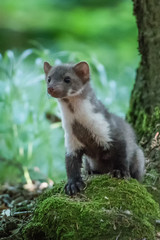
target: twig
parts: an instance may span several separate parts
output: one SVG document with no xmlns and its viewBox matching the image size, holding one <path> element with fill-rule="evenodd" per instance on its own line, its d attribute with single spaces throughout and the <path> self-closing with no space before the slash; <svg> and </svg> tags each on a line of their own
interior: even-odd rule
<svg viewBox="0 0 160 240">
<path fill-rule="evenodd" d="M 121 231 L 116 238 L 116 240 L 118 240 L 121 234 Z"/>
</svg>

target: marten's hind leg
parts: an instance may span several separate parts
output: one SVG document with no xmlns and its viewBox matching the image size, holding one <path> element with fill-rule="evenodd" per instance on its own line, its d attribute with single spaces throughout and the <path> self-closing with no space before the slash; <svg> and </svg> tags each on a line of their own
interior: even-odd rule
<svg viewBox="0 0 160 240">
<path fill-rule="evenodd" d="M 91 158 L 87 156 L 85 156 L 83 160 L 84 160 L 83 163 L 84 171 L 86 175 L 98 175 L 103 173 L 99 171 L 98 171 L 95 166 L 94 164 L 94 160 Z"/>
</svg>

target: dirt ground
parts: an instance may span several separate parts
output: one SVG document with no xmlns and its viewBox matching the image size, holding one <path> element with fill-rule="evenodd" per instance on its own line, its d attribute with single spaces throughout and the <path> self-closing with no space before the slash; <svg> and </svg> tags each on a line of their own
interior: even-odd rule
<svg viewBox="0 0 160 240">
<path fill-rule="evenodd" d="M 44 182 L 42 183 L 41 183 L 37 181 L 27 185 L 28 184 L 22 185 L 24 184 L 15 185 L 15 186 L 7 184 L 7 183 L 1 187 L 0 192 L 0 239 L 3 240 L 21 240 L 23 239 L 22 234 L 22 229 L 25 224 L 30 220 L 34 212 L 37 197 L 47 188 L 48 188 L 48 184 Z"/>
</svg>

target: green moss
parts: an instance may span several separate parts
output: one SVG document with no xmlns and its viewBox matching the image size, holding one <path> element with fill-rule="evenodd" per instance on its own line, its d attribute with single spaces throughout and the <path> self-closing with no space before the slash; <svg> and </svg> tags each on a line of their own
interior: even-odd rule
<svg viewBox="0 0 160 240">
<path fill-rule="evenodd" d="M 148 114 L 141 106 L 137 107 L 133 105 L 135 96 L 136 96 L 136 92 L 134 92 L 134 96 L 133 100 L 131 97 L 130 111 L 128 112 L 127 119 L 133 126 L 136 131 L 138 138 L 138 139 L 143 146 L 145 152 L 145 156 L 146 156 L 148 160 L 146 163 L 146 167 L 147 173 L 145 176 L 144 182 L 146 186 L 148 191 L 152 194 L 155 200 L 160 204 L 160 160 L 159 162 L 160 156 L 160 149 L 159 144 L 160 146 L 159 139 L 156 144 L 155 136 L 158 131 L 160 134 L 160 107 L 158 106 L 151 110 L 153 114 Z M 154 144 L 158 146 L 155 147 Z"/>
<path fill-rule="evenodd" d="M 135 118 L 136 115 L 136 119 L 134 119 L 133 120 L 131 113 L 133 111 L 131 108 L 127 116 L 127 120 L 131 123 L 133 124 L 134 129 L 135 129 L 139 139 L 141 139 L 144 135 L 146 139 L 149 138 L 150 138 L 158 131 L 160 131 L 160 109 L 158 106 L 153 109 L 152 114 L 147 114 L 144 109 L 139 110 L 136 114 L 136 109 L 134 112 L 134 118 Z"/>
<path fill-rule="evenodd" d="M 26 227 L 24 230 L 24 236 L 26 240 L 38 240 L 39 233 L 44 237 L 40 239 L 59 240 L 57 239 L 66 240 L 91 240 L 89 239 L 95 240 L 104 239 L 115 240 L 118 235 L 120 235 L 120 239 L 129 240 L 146 238 L 147 240 L 151 240 L 155 239 L 155 220 L 160 216 L 159 205 L 153 200 L 151 196 L 147 191 L 144 186 L 140 185 L 136 180 L 120 180 L 113 178 L 111 178 L 107 175 L 93 177 L 87 182 L 87 186 L 84 192 L 75 197 L 67 197 L 62 191 L 64 183 L 58 185 L 51 190 L 43 194 L 40 198 L 32 220 Z"/>
<path fill-rule="evenodd" d="M 38 222 L 36 223 L 35 221 L 34 225 L 32 222 L 28 224 L 27 225 L 25 228 L 26 238 L 29 239 L 35 239 L 39 240 L 38 239 L 44 240 L 46 239 L 46 235 L 45 232 L 43 228 L 44 227 L 43 224 L 42 224 Z"/>
<path fill-rule="evenodd" d="M 159 147 L 152 147 L 153 140 L 157 132 L 159 132 L 160 134 L 160 109 L 158 106 L 153 109 L 153 111 L 152 115 L 147 114 L 145 111 L 141 109 L 138 114 L 136 113 L 137 117 L 135 123 L 133 124 L 138 136 L 139 140 L 143 140 L 141 142 L 143 145 L 145 152 L 145 154 L 148 160 L 146 164 L 147 174 L 146 173 L 144 182 L 147 187 L 147 189 L 153 196 L 156 201 L 160 204 L 160 163 L 159 158 L 160 160 L 160 149 Z M 159 142 L 157 145 L 158 146 Z"/>
<path fill-rule="evenodd" d="M 150 168 L 145 176 L 144 180 L 144 184 L 148 191 L 149 192 L 153 195 L 152 196 L 156 202 L 158 202 L 160 206 L 160 181 L 159 172 L 158 174 L 156 167 L 155 170 L 152 166 L 152 168 Z"/>
</svg>

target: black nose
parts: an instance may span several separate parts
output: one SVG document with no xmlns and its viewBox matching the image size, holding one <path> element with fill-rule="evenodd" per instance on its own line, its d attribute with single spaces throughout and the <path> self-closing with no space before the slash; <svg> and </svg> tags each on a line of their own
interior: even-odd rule
<svg viewBox="0 0 160 240">
<path fill-rule="evenodd" d="M 54 88 L 50 87 L 48 89 L 48 93 L 51 94 L 54 92 Z"/>
</svg>

